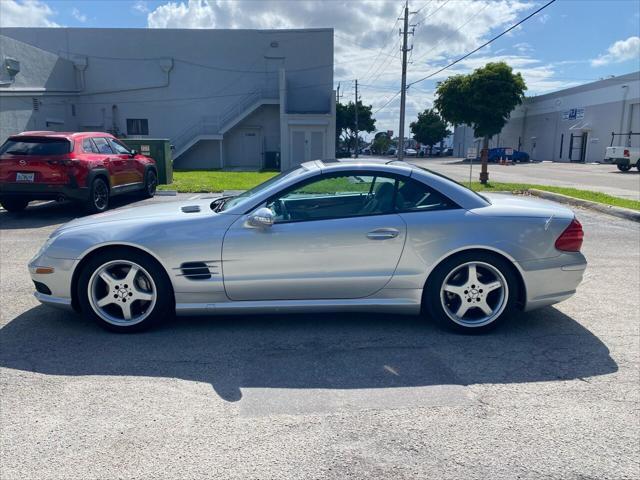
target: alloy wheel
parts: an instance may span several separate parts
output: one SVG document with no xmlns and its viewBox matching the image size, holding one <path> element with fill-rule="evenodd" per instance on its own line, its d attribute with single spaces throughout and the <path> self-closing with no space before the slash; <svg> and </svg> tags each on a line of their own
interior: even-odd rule
<svg viewBox="0 0 640 480">
<path fill-rule="evenodd" d="M 101 211 L 107 208 L 108 202 L 108 198 L 109 194 L 108 189 L 106 185 L 103 181 L 97 181 L 94 187 L 94 197 L 93 199 L 96 210 Z"/>
<path fill-rule="evenodd" d="M 141 322 L 147 318 L 154 308 L 157 298 L 157 289 L 152 277 L 144 268 L 133 262 L 126 260 L 116 260 L 104 264 L 94 272 L 88 283 L 88 298 L 91 306 L 95 313 L 108 323 L 118 326 L 130 326 Z"/>
<path fill-rule="evenodd" d="M 456 266 L 445 278 L 440 291 L 441 302 L 446 315 L 454 322 L 465 327 L 481 327 L 489 324 L 498 318 L 507 305 L 509 293 L 506 279 L 498 269 L 488 263 L 475 261 Z"/>
</svg>

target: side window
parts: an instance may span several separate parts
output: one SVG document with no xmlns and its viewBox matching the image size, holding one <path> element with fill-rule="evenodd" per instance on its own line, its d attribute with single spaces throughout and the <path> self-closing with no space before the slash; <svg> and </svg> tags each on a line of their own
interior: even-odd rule
<svg viewBox="0 0 640 480">
<path fill-rule="evenodd" d="M 113 151 L 117 154 L 121 155 L 130 154 L 130 150 L 121 143 L 116 140 L 109 138 L 108 141 Z"/>
<path fill-rule="evenodd" d="M 126 119 L 127 131 L 127 135 L 148 135 L 149 133 L 148 123 L 148 119 Z"/>
<path fill-rule="evenodd" d="M 393 213 L 393 202 L 396 186 L 396 180 L 390 177 L 367 174 L 363 175 L 349 173 L 349 174 L 325 176 L 294 188 L 267 203 L 267 207 L 274 212 L 276 223 L 328 219 L 380 214 Z"/>
<path fill-rule="evenodd" d="M 106 138 L 102 137 L 94 137 L 93 140 L 97 148 L 99 153 L 104 154 L 112 154 L 113 152 Z"/>
<path fill-rule="evenodd" d="M 82 148 L 85 153 L 99 153 L 96 147 L 90 138 L 84 138 L 82 144 Z"/>
<path fill-rule="evenodd" d="M 396 200 L 396 211 L 416 211 L 439 210 L 456 208 L 456 205 L 446 197 L 435 190 L 424 184 L 414 180 L 408 179 L 399 181 L 398 190 Z"/>
</svg>

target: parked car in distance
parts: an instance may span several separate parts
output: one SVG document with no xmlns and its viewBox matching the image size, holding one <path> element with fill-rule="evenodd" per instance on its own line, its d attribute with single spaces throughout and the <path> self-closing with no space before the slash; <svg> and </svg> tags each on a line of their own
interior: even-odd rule
<svg viewBox="0 0 640 480">
<path fill-rule="evenodd" d="M 324 311 L 368 311 L 391 314 L 426 314 L 443 325 L 468 333 L 489 330 L 518 310 L 525 311 L 557 303 L 574 295 L 587 263 L 580 251 L 584 232 L 572 211 L 562 206 L 528 198 L 494 194 L 482 196 L 445 177 L 407 163 L 366 160 L 332 162 L 313 161 L 284 172 L 237 196 L 154 204 L 77 219 L 55 230 L 28 266 L 41 303 L 77 310 L 106 328 L 121 332 L 139 331 L 174 313 L 178 315 Z"/>
<path fill-rule="evenodd" d="M 514 149 L 511 149 L 507 147 L 498 147 L 489 149 L 488 154 L 488 162 L 498 162 L 502 159 L 516 163 L 516 162 L 525 163 L 531 161 L 528 153 Z M 512 152 L 509 154 L 508 150 Z"/>
<path fill-rule="evenodd" d="M 615 163 L 620 171 L 625 172 L 629 171 L 634 165 L 640 172 L 640 148 L 636 147 L 611 146 L 606 148 L 605 161 Z"/>
<path fill-rule="evenodd" d="M 112 135 L 102 132 L 81 132 L 77 133 L 38 131 L 31 131 L 9 137 L 0 148 L 0 203 L 9 212 L 23 211 L 31 200 L 70 200 L 82 204 L 89 213 L 103 212 L 108 208 L 110 197 L 118 194 L 139 191 L 144 197 L 153 197 L 157 186 L 157 172 L 154 160 L 129 149 Z"/>
<path fill-rule="evenodd" d="M 397 154 L 397 150 L 396 147 L 391 147 L 387 150 L 386 155 L 392 156 L 395 156 Z"/>
<path fill-rule="evenodd" d="M 417 150 L 416 150 L 412 148 L 406 148 L 404 151 L 404 155 L 409 157 L 413 156 L 417 156 Z"/>
</svg>

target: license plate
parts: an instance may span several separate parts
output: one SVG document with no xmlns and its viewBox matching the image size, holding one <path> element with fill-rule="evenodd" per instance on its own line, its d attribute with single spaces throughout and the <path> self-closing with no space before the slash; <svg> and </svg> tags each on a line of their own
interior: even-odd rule
<svg viewBox="0 0 640 480">
<path fill-rule="evenodd" d="M 22 173 L 18 172 L 17 174 L 16 172 L 16 181 L 19 182 L 34 182 L 34 173 Z"/>
</svg>

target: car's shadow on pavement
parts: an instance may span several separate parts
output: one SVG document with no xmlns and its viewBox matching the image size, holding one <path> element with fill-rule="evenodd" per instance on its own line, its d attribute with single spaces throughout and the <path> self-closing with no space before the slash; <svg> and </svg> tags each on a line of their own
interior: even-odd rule
<svg viewBox="0 0 640 480">
<path fill-rule="evenodd" d="M 64 223 L 76 218 L 88 215 L 82 205 L 66 201 L 59 202 L 55 201 L 31 203 L 26 210 L 16 213 L 7 212 L 5 209 L 0 210 L 0 229 L 14 229 L 37 228 Z M 120 195 L 110 199 L 110 209 L 128 206 L 132 207 L 139 203 L 142 199 L 139 195 L 127 194 L 129 195 Z"/>
<path fill-rule="evenodd" d="M 228 401 L 241 400 L 243 388 L 349 389 L 535 382 L 578 379 L 616 372 L 618 367 L 601 341 L 576 321 L 552 307 L 521 315 L 490 334 L 475 336 L 460 335 L 440 330 L 419 317 L 363 314 L 337 314 L 179 318 L 145 333 L 125 335 L 109 333 L 79 316 L 38 306 L 15 318 L 0 330 L 0 367 L 54 375 L 94 375 L 167 377 L 210 383 L 221 398 Z"/>
</svg>

